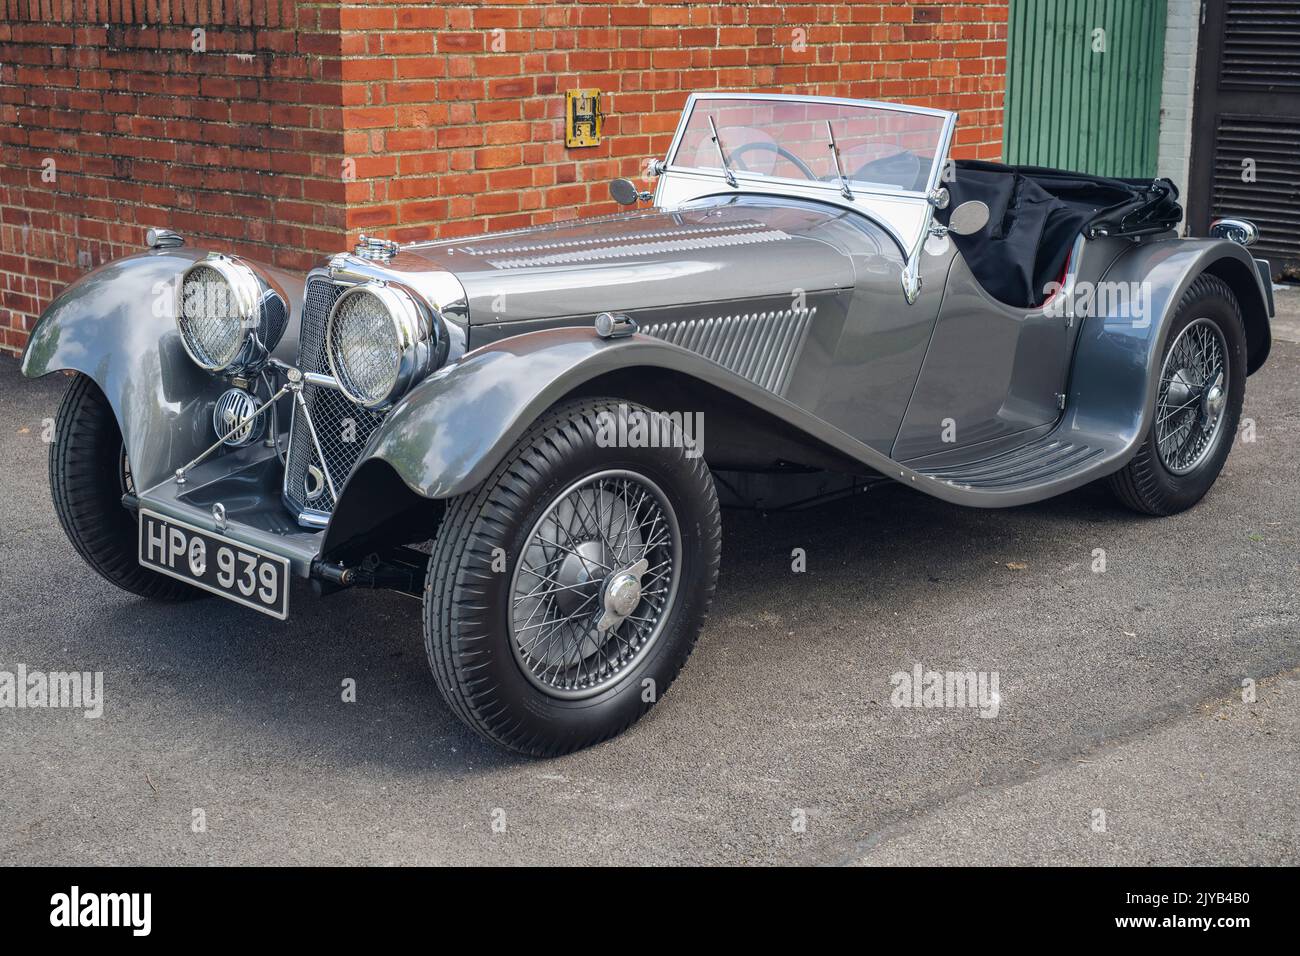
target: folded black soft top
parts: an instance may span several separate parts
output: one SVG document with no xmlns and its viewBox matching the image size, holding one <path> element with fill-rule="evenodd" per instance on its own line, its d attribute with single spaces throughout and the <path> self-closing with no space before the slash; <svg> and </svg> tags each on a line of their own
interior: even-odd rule
<svg viewBox="0 0 1300 956">
<path fill-rule="evenodd" d="M 1134 236 L 1166 232 L 1183 219 L 1176 186 L 1168 179 L 1119 179 L 1031 166 L 1013 166 L 974 160 L 957 160 L 954 179 L 946 184 L 951 196 L 949 207 L 937 215 L 942 223 L 959 204 L 971 200 L 984 201 L 990 208 L 989 222 L 979 233 L 952 237 L 974 275 L 991 295 L 1012 306 L 1031 307 L 1045 300 L 1047 286 L 1060 278 L 1071 246 L 1081 231 L 1090 238 L 1101 236 Z"/>
</svg>

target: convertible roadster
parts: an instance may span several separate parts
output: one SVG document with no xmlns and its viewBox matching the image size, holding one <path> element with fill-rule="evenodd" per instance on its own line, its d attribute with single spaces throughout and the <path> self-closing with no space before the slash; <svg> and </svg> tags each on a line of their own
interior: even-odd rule
<svg viewBox="0 0 1300 956">
<path fill-rule="evenodd" d="M 22 360 L 27 376 L 75 372 L 58 412 L 50 465 L 55 510 L 73 545 L 96 572 L 144 598 L 179 600 L 211 592 L 283 620 L 295 577 L 323 595 L 354 587 L 389 588 L 422 600 L 424 640 L 435 680 L 455 714 L 493 741 L 536 756 L 569 752 L 621 733 L 668 690 L 700 634 L 719 573 L 722 504 L 791 508 L 893 481 L 950 503 L 995 508 L 1025 505 L 1103 479 L 1132 510 L 1165 516 L 1194 505 L 1213 485 L 1235 440 L 1246 380 L 1269 355 L 1272 305 L 1268 265 L 1247 252 L 1257 232 L 1246 220 L 1216 221 L 1210 238 L 1177 238 L 1181 213 L 1174 185 L 948 159 L 954 113 L 890 103 L 754 94 L 691 95 L 667 156 L 649 163 L 654 195 L 623 179 L 610 186 L 626 213 L 481 236 L 405 244 L 369 237 L 301 277 L 242 257 L 195 249 L 166 228 L 149 231 L 147 251 L 104 265 L 69 288 L 43 314 Z"/>
</svg>

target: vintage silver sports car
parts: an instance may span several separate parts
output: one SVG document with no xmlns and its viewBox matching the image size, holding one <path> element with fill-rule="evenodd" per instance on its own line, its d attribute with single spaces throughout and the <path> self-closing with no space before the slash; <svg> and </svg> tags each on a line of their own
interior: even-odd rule
<svg viewBox="0 0 1300 956">
<path fill-rule="evenodd" d="M 1173 185 L 947 159 L 956 115 L 902 104 L 756 94 L 691 95 L 667 156 L 650 164 L 654 196 L 621 179 L 610 190 L 629 212 L 470 238 L 402 245 L 370 237 L 302 277 L 240 257 L 193 249 L 170 230 L 150 230 L 147 251 L 104 265 L 63 292 L 40 319 L 22 361 L 27 376 L 76 372 L 58 412 L 50 462 L 55 509 L 75 548 L 106 579 L 140 596 L 171 601 L 211 592 L 284 619 L 292 578 L 309 579 L 319 595 L 357 586 L 396 589 L 423 601 L 424 638 L 434 678 L 455 714 L 493 741 L 537 756 L 567 752 L 616 735 L 647 711 L 677 676 L 700 633 L 719 573 L 722 503 L 791 508 L 891 480 L 949 502 L 978 507 L 1020 506 L 1105 478 L 1124 505 L 1166 516 L 1197 503 L 1215 480 L 1235 440 L 1246 380 L 1270 352 L 1269 266 L 1248 254 L 1256 228 L 1242 219 L 1215 222 L 1212 238 L 1178 239 L 1181 211 Z"/>
</svg>

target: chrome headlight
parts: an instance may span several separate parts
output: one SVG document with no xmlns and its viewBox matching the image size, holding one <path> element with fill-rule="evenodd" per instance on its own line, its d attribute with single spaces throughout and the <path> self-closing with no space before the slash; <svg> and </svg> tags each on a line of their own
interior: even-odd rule
<svg viewBox="0 0 1300 956">
<path fill-rule="evenodd" d="M 287 325 L 288 311 L 284 298 L 248 265 L 226 256 L 212 254 L 190 266 L 183 274 L 178 291 L 177 324 L 185 350 L 197 365 L 210 371 L 238 373 L 257 370 L 264 363 L 281 338 Z"/>
<path fill-rule="evenodd" d="M 439 318 L 427 305 L 400 287 L 377 283 L 355 286 L 341 295 L 333 307 L 327 321 L 325 339 L 330 368 L 341 390 L 352 402 L 371 409 L 385 408 L 400 399 L 445 356 L 446 344 Z"/>
</svg>

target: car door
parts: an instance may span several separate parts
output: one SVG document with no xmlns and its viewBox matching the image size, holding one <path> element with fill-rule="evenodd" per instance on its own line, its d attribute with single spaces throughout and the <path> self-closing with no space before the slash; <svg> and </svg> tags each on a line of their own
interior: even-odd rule
<svg viewBox="0 0 1300 956">
<path fill-rule="evenodd" d="M 989 295 L 971 273 L 960 253 L 953 257 L 942 302 L 917 383 L 891 454 L 901 462 L 986 444 L 991 453 L 1054 424 L 1061 412 L 1074 319 L 1049 300 L 1037 309 L 1008 306 Z"/>
</svg>

